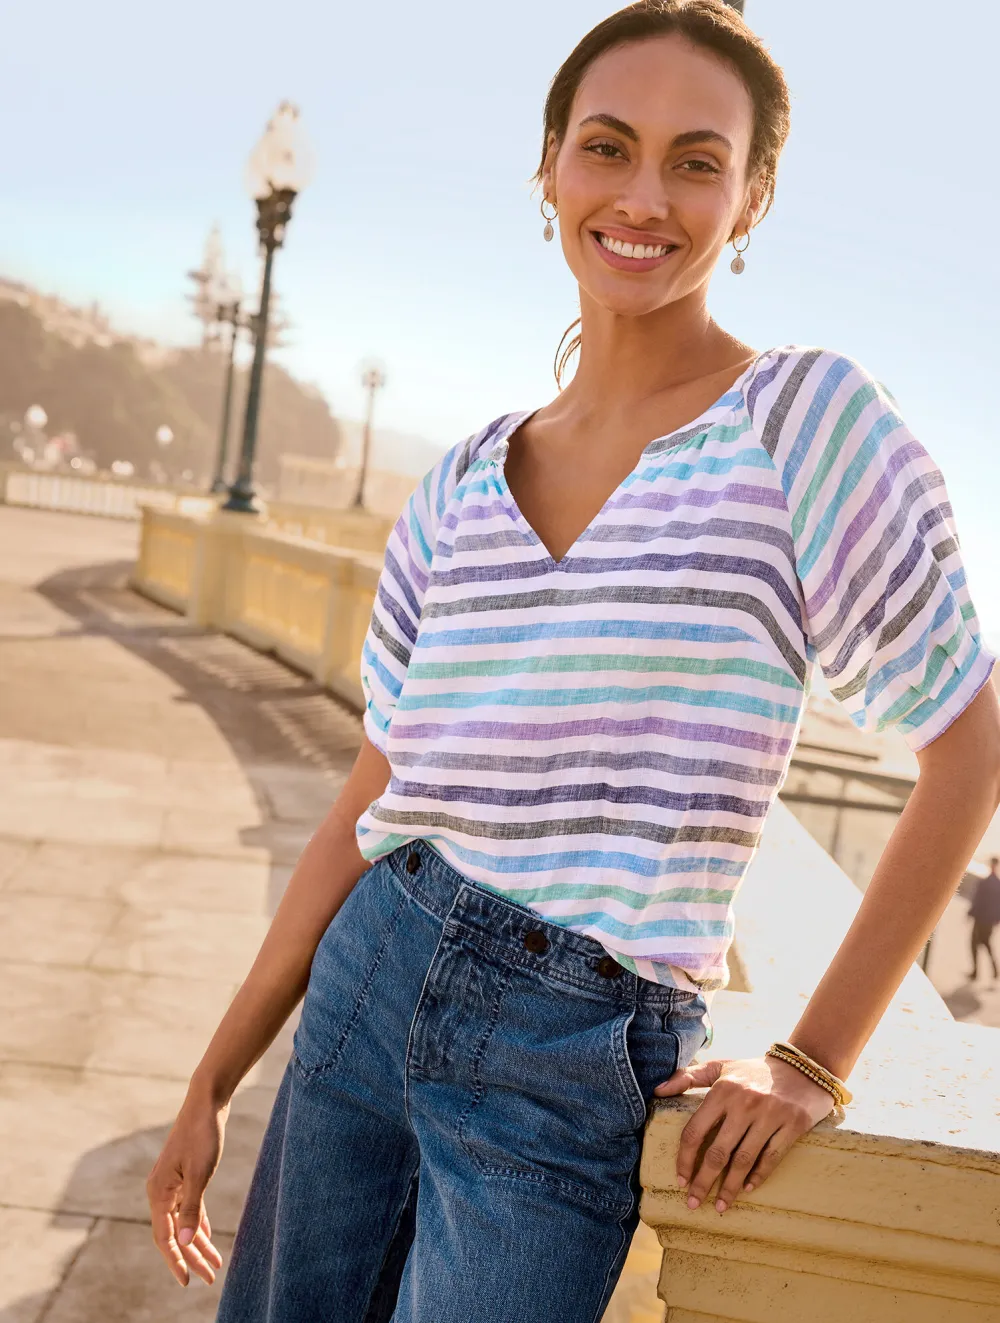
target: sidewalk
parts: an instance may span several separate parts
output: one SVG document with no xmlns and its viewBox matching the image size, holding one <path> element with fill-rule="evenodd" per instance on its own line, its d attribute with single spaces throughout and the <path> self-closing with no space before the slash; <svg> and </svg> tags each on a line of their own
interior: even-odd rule
<svg viewBox="0 0 1000 1323">
<path fill-rule="evenodd" d="M 353 763 L 361 722 L 290 670 L 227 639 L 199 632 L 123 587 L 138 535 L 134 525 L 0 507 L 0 932 L 0 1135 L 0 1320 L 4 1323 L 205 1323 L 213 1317 L 218 1291 L 176 1288 L 151 1245 L 143 1184 L 205 1044 L 255 953 L 295 858 Z M 228 1250 L 275 1083 L 288 1057 L 286 1033 L 235 1100 L 222 1167 L 210 1190 L 209 1209 L 223 1254 Z"/>
</svg>

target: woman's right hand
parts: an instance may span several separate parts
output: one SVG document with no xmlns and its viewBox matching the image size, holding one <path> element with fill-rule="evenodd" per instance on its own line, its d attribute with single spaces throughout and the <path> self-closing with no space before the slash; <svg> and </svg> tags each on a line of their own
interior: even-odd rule
<svg viewBox="0 0 1000 1323">
<path fill-rule="evenodd" d="M 211 1240 L 211 1228 L 203 1200 L 204 1192 L 221 1159 L 228 1108 L 188 1097 L 183 1106 L 147 1181 L 147 1194 L 150 1206 L 154 1241 L 180 1285 L 188 1286 L 191 1270 L 211 1286 L 223 1260 Z"/>
</svg>

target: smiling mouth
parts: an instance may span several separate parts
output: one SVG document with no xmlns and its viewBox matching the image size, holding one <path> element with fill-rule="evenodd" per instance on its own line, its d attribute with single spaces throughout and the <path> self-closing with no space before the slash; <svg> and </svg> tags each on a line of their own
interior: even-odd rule
<svg viewBox="0 0 1000 1323">
<path fill-rule="evenodd" d="M 600 245 L 608 251 L 619 257 L 636 261 L 641 261 L 663 257 L 676 250 L 677 245 L 667 244 L 635 244 L 612 238 L 598 231 L 594 231 L 594 235 Z"/>
</svg>

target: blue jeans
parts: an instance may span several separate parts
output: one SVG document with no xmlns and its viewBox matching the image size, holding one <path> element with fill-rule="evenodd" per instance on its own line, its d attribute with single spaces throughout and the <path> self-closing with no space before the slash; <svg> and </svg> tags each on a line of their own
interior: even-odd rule
<svg viewBox="0 0 1000 1323">
<path fill-rule="evenodd" d="M 654 1088 L 704 1045 L 708 1020 L 702 997 L 638 979 L 606 955 L 600 946 L 470 882 L 420 841 L 380 861 L 363 876 L 323 937 L 315 957 L 291 1060 L 277 1096 L 231 1257 L 218 1323 L 598 1323 L 612 1294 L 638 1220 L 638 1162 L 646 1111 Z"/>
</svg>

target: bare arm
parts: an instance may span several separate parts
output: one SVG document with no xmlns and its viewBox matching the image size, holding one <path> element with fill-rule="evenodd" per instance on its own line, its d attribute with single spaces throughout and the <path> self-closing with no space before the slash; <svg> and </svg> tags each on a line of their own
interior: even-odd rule
<svg viewBox="0 0 1000 1323">
<path fill-rule="evenodd" d="M 957 720 L 919 755 L 919 779 L 886 848 L 851 927 L 789 1040 L 842 1079 L 849 1074 L 908 970 L 935 927 L 1000 802 L 1000 710 L 992 684 L 987 684 Z M 690 1187 L 689 1206 L 698 1206 L 725 1172 L 715 1207 L 724 1212 L 742 1188 L 755 1188 L 771 1173 L 794 1142 L 831 1111 L 831 1096 L 794 1068 L 771 1058 L 742 1062 L 712 1062 L 678 1073 L 656 1091 L 663 1097 L 694 1087 L 712 1086 L 684 1131 L 677 1160 L 680 1185 Z M 698 1151 L 714 1127 L 720 1129 L 699 1164 Z"/>
<path fill-rule="evenodd" d="M 384 791 L 390 776 L 388 762 L 366 739 L 341 794 L 302 854 L 252 968 L 222 1020 L 192 1078 L 181 1112 L 147 1183 L 155 1241 L 179 1283 L 187 1285 L 190 1269 L 209 1282 L 222 1261 L 211 1242 L 211 1230 L 201 1197 L 218 1164 L 229 1103 L 238 1084 L 268 1048 L 304 994 L 315 951 L 330 922 L 368 866 L 356 846 L 355 825 L 363 810 Z"/>
</svg>

